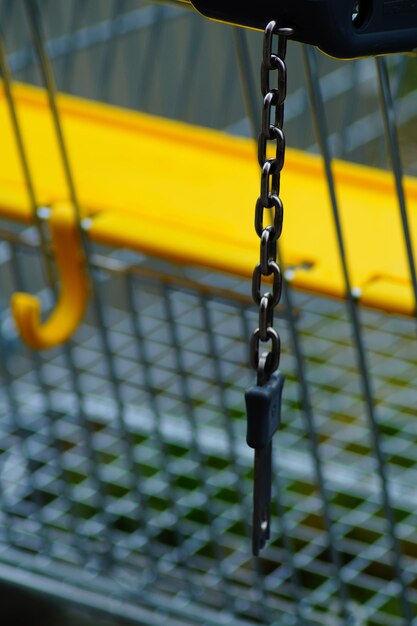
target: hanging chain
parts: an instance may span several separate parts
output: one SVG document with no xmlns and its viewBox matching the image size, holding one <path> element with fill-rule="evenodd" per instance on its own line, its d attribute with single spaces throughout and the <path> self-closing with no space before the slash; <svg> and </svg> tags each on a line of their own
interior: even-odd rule
<svg viewBox="0 0 417 626">
<path fill-rule="evenodd" d="M 261 174 L 260 195 L 256 203 L 255 214 L 255 230 L 260 239 L 260 261 L 254 269 L 252 281 L 252 298 L 259 307 L 259 326 L 252 334 L 250 342 L 250 363 L 257 373 L 257 385 L 264 386 L 279 365 L 281 348 L 280 336 L 273 326 L 274 310 L 281 298 L 282 288 L 282 277 L 280 268 L 277 262 L 277 242 L 282 232 L 283 218 L 283 205 L 280 195 L 280 174 L 284 165 L 285 151 L 285 137 L 283 131 L 284 108 L 287 86 L 287 71 L 285 62 L 287 39 L 294 32 L 289 28 L 278 28 L 276 21 L 271 21 L 265 29 L 261 70 L 261 88 L 263 99 L 262 126 L 258 142 L 258 161 L 262 170 Z M 268 277 L 272 278 L 272 290 L 263 293 L 263 281 Z M 275 157 L 267 158 L 268 142 L 275 142 Z M 264 215 L 266 209 L 272 214 L 272 225 L 264 226 Z M 277 77 L 277 87 L 270 86 L 275 72 Z M 269 352 L 262 349 L 262 344 L 270 344 Z M 277 38 L 277 53 L 273 52 L 274 39 Z"/>
</svg>

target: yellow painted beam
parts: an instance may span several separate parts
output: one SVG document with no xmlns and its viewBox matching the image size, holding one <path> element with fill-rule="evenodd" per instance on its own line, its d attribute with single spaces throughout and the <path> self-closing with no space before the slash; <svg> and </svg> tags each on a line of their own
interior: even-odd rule
<svg viewBox="0 0 417 626">
<path fill-rule="evenodd" d="M 259 242 L 253 227 L 254 204 L 259 191 L 259 171 L 253 142 L 218 132 L 61 95 L 59 103 L 83 213 L 93 218 L 89 236 L 95 242 L 125 247 L 180 263 L 193 264 L 249 277 L 259 256 Z M 336 161 L 335 173 L 353 285 L 361 290 L 363 304 L 412 315 L 414 306 L 394 186 L 390 173 Z M 307 290 L 344 297 L 344 290 L 326 182 L 320 158 L 289 149 L 281 184 L 285 210 L 282 244 L 286 265 L 295 266 L 294 285 Z M 69 202 L 44 91 L 17 84 L 14 88 L 29 160 L 39 203 L 52 206 Z M 1 150 L 0 155 L 0 216 L 29 223 L 31 214 L 18 159 L 4 95 L 0 93 Z M 414 245 L 417 251 L 417 180 L 407 179 L 405 183 Z"/>
</svg>

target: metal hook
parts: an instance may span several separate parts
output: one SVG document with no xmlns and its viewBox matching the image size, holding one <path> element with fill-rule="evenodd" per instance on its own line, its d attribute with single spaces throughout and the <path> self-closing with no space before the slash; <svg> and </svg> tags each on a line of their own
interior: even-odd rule
<svg viewBox="0 0 417 626">
<path fill-rule="evenodd" d="M 60 279 L 60 293 L 55 309 L 45 322 L 41 322 L 41 303 L 37 297 L 24 293 L 14 293 L 11 303 L 12 314 L 21 337 L 27 345 L 36 350 L 41 350 L 54 347 L 65 342 L 75 331 L 82 320 L 85 312 L 89 293 L 89 283 L 85 269 L 85 260 L 81 244 L 79 230 L 73 208 L 68 205 L 60 205 L 54 207 L 51 213 L 50 222 L 51 234 L 56 262 Z"/>
</svg>

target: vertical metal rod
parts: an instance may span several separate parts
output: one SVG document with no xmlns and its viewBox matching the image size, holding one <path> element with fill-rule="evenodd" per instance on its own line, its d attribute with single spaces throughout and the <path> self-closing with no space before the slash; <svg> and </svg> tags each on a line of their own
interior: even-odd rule
<svg viewBox="0 0 417 626">
<path fill-rule="evenodd" d="M 14 387 L 14 380 L 9 368 L 6 355 L 0 337 L 0 370 L 2 375 L 4 392 L 9 406 L 10 421 L 13 429 L 13 433 L 18 439 L 17 447 L 20 448 L 21 455 L 25 462 L 25 478 L 27 479 L 31 493 L 31 497 L 36 507 L 34 517 L 37 522 L 39 535 L 43 548 L 46 552 L 50 552 L 51 542 L 46 529 L 43 507 L 44 503 L 40 489 L 38 487 L 36 477 L 36 466 L 31 458 L 27 440 L 28 435 L 24 427 L 19 404 Z M 13 545 L 12 535 L 13 523 L 13 515 L 6 509 L 6 502 L 2 493 L 1 502 L 1 510 L 7 515 L 8 521 L 6 528 L 7 535 L 11 545 Z M 14 249 L 12 255 L 16 255 Z"/>
<path fill-rule="evenodd" d="M 136 521 L 146 536 L 144 551 L 150 565 L 150 576 L 148 575 L 145 585 L 150 584 L 156 577 L 157 566 L 152 548 L 151 533 L 148 522 L 147 511 L 147 499 L 142 488 L 142 477 L 140 473 L 139 466 L 135 459 L 135 445 L 132 433 L 126 424 L 125 415 L 125 410 L 119 378 L 116 370 L 107 327 L 104 314 L 104 300 L 99 278 L 96 283 L 96 288 L 94 294 L 94 304 L 96 317 L 109 379 L 112 390 L 112 394 L 115 399 L 117 408 L 116 417 L 116 427 L 123 451 L 122 456 L 126 461 L 127 472 L 130 483 L 130 491 L 135 494 L 136 506 L 134 514 Z"/>
<path fill-rule="evenodd" d="M 395 109 L 390 86 L 389 76 L 387 68 L 387 63 L 384 57 L 376 57 L 376 63 L 379 85 L 381 109 L 383 118 L 388 156 L 392 169 L 394 177 L 406 251 L 415 304 L 414 316 L 417 316 L 417 276 L 415 258 L 412 241 L 403 182 L 403 173 L 397 131 L 395 115 Z"/>
<path fill-rule="evenodd" d="M 228 448 L 228 455 L 232 462 L 234 473 L 236 477 L 236 488 L 240 489 L 242 494 L 244 491 L 243 486 L 240 481 L 241 478 L 238 465 L 237 441 L 234 430 L 232 421 L 228 415 L 229 412 L 224 391 L 224 377 L 222 374 L 221 364 L 218 356 L 219 352 L 217 346 L 215 337 L 213 333 L 213 324 L 209 304 L 202 295 L 200 302 L 202 307 L 204 328 L 207 334 L 209 355 L 213 363 L 214 375 L 214 379 L 219 389 L 220 402 L 224 427 L 227 436 Z M 250 511 L 244 511 L 245 517 Z"/>
<path fill-rule="evenodd" d="M 167 454 L 161 428 L 161 418 L 154 384 L 152 378 L 152 365 L 148 354 L 145 336 L 141 321 L 141 314 L 136 302 L 137 286 L 131 273 L 126 273 L 126 293 L 131 327 L 137 354 L 137 360 L 142 367 L 143 375 L 143 383 L 149 398 L 153 418 L 152 423 L 153 436 L 158 452 L 158 456 L 161 473 L 166 486 L 164 495 L 168 500 L 171 510 L 177 515 L 173 481 L 166 462 Z M 153 548 L 153 536 L 151 528 L 147 525 L 145 532 L 149 538 L 146 548 L 153 577 L 156 581 L 158 574 L 158 560 Z M 177 545 L 180 545 L 182 537 L 174 523 L 174 532 Z M 144 497 L 145 511 L 148 505 L 146 495 Z"/>
<path fill-rule="evenodd" d="M 160 461 L 161 472 L 166 486 L 165 495 L 168 501 L 170 510 L 174 512 L 175 520 L 173 526 L 177 548 L 178 562 L 184 569 L 186 581 L 190 586 L 191 595 L 195 597 L 196 589 L 189 570 L 184 546 L 186 534 L 183 530 L 181 520 L 181 512 L 178 507 L 177 500 L 177 490 L 167 463 L 168 452 L 162 431 L 161 416 L 158 403 L 157 394 L 152 378 L 152 361 L 149 356 L 146 336 L 142 324 L 139 299 L 141 292 L 137 289 L 132 275 L 127 274 L 127 292 L 131 319 L 138 359 L 142 366 L 144 375 L 144 384 L 149 394 L 150 402 L 153 415 L 153 434 Z"/>
<path fill-rule="evenodd" d="M 43 549 L 46 553 L 50 553 L 51 547 L 51 540 L 47 531 L 46 522 L 44 514 L 44 502 L 41 491 L 38 487 L 36 477 L 36 468 L 32 466 L 31 454 L 26 441 L 27 437 L 27 433 L 23 423 L 19 405 L 16 395 L 13 392 L 13 379 L 7 368 L 6 363 L 2 363 L 7 387 L 10 390 L 9 395 L 12 410 L 11 419 L 14 427 L 18 436 L 23 458 L 26 460 L 28 471 L 26 472 L 28 481 L 36 507 L 35 517 L 39 526 L 39 534 Z M 22 274 L 19 261 L 18 253 L 15 244 L 11 243 L 11 266 L 13 279 L 18 288 L 22 286 Z"/>
<path fill-rule="evenodd" d="M 255 85 L 246 33 L 243 28 L 233 27 L 233 37 L 235 53 L 238 63 L 240 83 L 246 111 L 254 138 L 258 137 L 260 130 L 261 109 L 259 105 L 259 99 L 256 95 L 256 91 L 251 86 Z"/>
<path fill-rule="evenodd" d="M 47 419 L 48 436 L 50 441 L 51 449 L 54 455 L 53 462 L 62 480 L 62 495 L 66 502 L 70 513 L 72 538 L 76 547 L 76 521 L 75 512 L 71 496 L 70 489 L 71 482 L 65 469 L 62 459 L 59 433 L 53 418 L 53 411 L 50 396 L 50 391 L 43 372 L 43 365 L 41 357 L 37 352 L 30 350 L 30 354 L 33 365 L 33 370 L 36 382 L 41 392 L 44 405 L 44 412 Z M 27 285 L 21 267 L 19 256 L 15 250 L 12 257 L 12 269 L 14 282 L 18 291 L 26 291 Z"/>
<path fill-rule="evenodd" d="M 45 42 L 41 22 L 41 17 L 37 0 L 23 0 L 25 6 L 33 41 L 39 60 L 44 83 L 46 88 L 60 153 L 70 200 L 73 206 L 79 225 L 81 220 L 81 212 L 65 140 L 58 108 L 57 103 L 57 91 L 52 66 L 46 51 Z"/>
<path fill-rule="evenodd" d="M 176 369 L 180 378 L 181 392 L 191 432 L 191 450 L 197 464 L 200 484 L 208 487 L 208 482 L 205 470 L 204 462 L 198 440 L 198 433 L 196 417 L 187 373 L 184 361 L 184 351 L 179 337 L 177 324 L 172 303 L 172 289 L 167 285 L 163 287 L 163 297 L 169 331 L 171 344 L 174 350 Z M 213 544 L 215 555 L 216 565 L 220 576 L 224 584 L 223 592 L 225 597 L 226 606 L 232 611 L 234 610 L 234 603 L 233 598 L 229 591 L 229 587 L 223 565 L 223 556 L 221 548 L 218 541 L 219 535 L 215 536 L 213 532 L 213 521 L 215 521 L 209 504 L 206 508 L 206 513 L 208 517 L 209 530 Z M 192 593 L 195 594 L 195 585 L 193 581 L 192 586 Z"/>
<path fill-rule="evenodd" d="M 374 452 L 376 458 L 381 489 L 381 495 L 384 512 L 387 522 L 387 531 L 391 546 L 391 556 L 393 569 L 400 585 L 400 601 L 406 624 L 411 626 L 413 618 L 404 571 L 392 505 L 389 491 L 386 460 L 381 445 L 381 441 L 366 353 L 364 345 L 357 301 L 353 294 L 341 221 L 336 194 L 335 183 L 332 168 L 332 160 L 327 139 L 328 135 L 322 95 L 319 82 L 317 78 L 316 58 L 314 50 L 307 46 L 303 46 L 304 61 L 317 139 L 322 153 L 333 215 L 342 271 L 345 285 L 347 303 L 357 355 L 358 366 Z"/>
<path fill-rule="evenodd" d="M 23 138 L 17 113 L 17 110 L 12 88 L 12 77 L 9 69 L 4 42 L 3 32 L 0 30 L 0 73 L 2 78 L 14 135 L 25 184 L 29 199 L 33 220 L 37 230 L 40 239 L 43 255 L 48 283 L 51 287 L 54 283 L 54 274 L 48 251 L 48 245 L 38 212 L 38 207 L 32 178 L 24 144 Z"/>
<path fill-rule="evenodd" d="M 228 457 L 231 463 L 233 472 L 234 480 L 233 488 L 242 496 L 240 500 L 240 511 L 241 519 L 245 527 L 246 535 L 250 536 L 248 520 L 250 519 L 250 513 L 244 499 L 245 489 L 241 470 L 239 466 L 236 445 L 237 440 L 234 432 L 232 419 L 226 398 L 223 373 L 214 331 L 215 326 L 210 309 L 210 303 L 206 294 L 201 294 L 199 301 L 201 306 L 204 328 L 207 335 L 208 343 L 208 355 L 213 365 L 214 375 L 214 380 L 219 397 L 220 409 L 223 424 L 227 439 L 228 451 Z M 257 576 L 256 584 L 261 595 L 265 596 L 266 591 L 264 582 L 261 576 Z M 263 606 L 264 615 L 261 617 L 267 621 L 266 608 Z"/>
<path fill-rule="evenodd" d="M 296 373 L 299 384 L 300 398 L 310 444 L 310 450 L 313 460 L 316 482 L 322 505 L 322 510 L 324 525 L 328 538 L 329 549 L 333 566 L 333 574 L 341 605 L 341 614 L 345 625 L 352 624 L 352 616 L 349 606 L 349 593 L 343 578 L 343 563 L 337 547 L 338 541 L 334 526 L 334 518 L 329 495 L 325 480 L 323 463 L 320 453 L 320 446 L 307 375 L 307 370 L 296 320 L 293 315 L 294 307 L 292 289 L 289 281 L 284 278 L 284 285 L 283 294 L 287 321 L 291 337 L 292 347 L 296 360 Z M 283 267 L 285 266 L 280 245 L 278 248 L 278 257 Z"/>
<path fill-rule="evenodd" d="M 140 489 L 141 483 L 141 477 L 139 471 L 139 467 L 135 460 L 135 455 L 134 442 L 132 433 L 125 420 L 125 409 L 120 386 L 120 380 L 117 374 L 110 342 L 108 328 L 105 320 L 104 309 L 104 301 L 100 278 L 97 274 L 97 279 L 95 282 L 96 287 L 93 294 L 93 300 L 94 310 L 106 365 L 108 377 L 117 408 L 116 413 L 115 428 L 122 446 L 123 452 L 122 456 L 125 460 L 130 490 L 136 497 L 135 517 L 137 522 L 145 530 L 147 521 L 144 515 L 146 502 L 143 497 L 143 490 Z"/>
<path fill-rule="evenodd" d="M 0 70 L 12 125 L 25 182 L 35 223 L 39 225 L 40 220 L 37 214 L 37 205 L 35 197 L 34 187 L 30 172 L 29 164 L 24 146 L 23 139 L 17 115 L 16 106 L 12 90 L 12 77 L 8 65 L 4 41 L 3 31 L 0 29 Z"/>
<path fill-rule="evenodd" d="M 399 98 L 401 98 L 401 94 L 406 86 L 405 84 L 407 75 L 407 67 L 409 59 L 406 55 L 398 55 L 398 57 L 389 57 L 392 59 L 396 59 L 397 61 L 395 68 L 395 77 L 394 86 L 390 80 L 392 98 L 394 102 Z"/>
<path fill-rule="evenodd" d="M 83 393 L 80 382 L 80 376 L 74 361 L 71 342 L 66 342 L 62 348 L 69 374 L 71 385 L 76 401 L 77 420 L 85 440 L 84 442 L 86 463 L 88 467 L 87 474 L 91 476 L 94 487 L 95 499 L 94 505 L 97 510 L 97 516 L 102 526 L 102 531 L 98 537 L 107 551 L 104 553 L 100 554 L 102 566 L 105 571 L 109 569 L 114 561 L 114 548 L 112 539 L 111 526 L 112 517 L 107 508 L 108 496 L 107 487 L 102 479 L 100 475 L 100 462 L 94 444 L 94 428 L 85 410 Z"/>
</svg>

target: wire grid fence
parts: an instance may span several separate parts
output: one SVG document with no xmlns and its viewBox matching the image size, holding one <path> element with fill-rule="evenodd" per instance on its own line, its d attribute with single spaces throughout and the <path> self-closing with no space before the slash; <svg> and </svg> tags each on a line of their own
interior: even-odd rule
<svg viewBox="0 0 417 626">
<path fill-rule="evenodd" d="M 250 555 L 249 529 L 252 501 L 252 452 L 246 447 L 242 394 L 252 377 L 246 366 L 248 335 L 257 322 L 248 297 L 249 286 L 231 277 L 208 274 L 192 268 L 177 268 L 124 251 L 92 247 L 89 256 L 95 288 L 87 318 L 72 340 L 62 348 L 38 354 L 22 347 L 10 321 L 9 299 L 14 290 L 33 290 L 52 306 L 53 297 L 44 285 L 38 230 L 3 223 L 0 248 L 1 324 L 0 577 L 143 624 L 344 624 L 390 626 L 414 624 L 417 612 L 416 447 L 417 362 L 414 321 L 360 308 L 352 297 L 343 302 L 295 292 L 287 283 L 280 327 L 284 352 L 282 363 L 286 376 L 282 428 L 275 438 L 274 505 L 270 545 L 255 562 Z M 126 106 L 165 107 L 158 91 L 160 58 L 167 37 L 173 54 L 173 23 L 180 22 L 179 40 L 197 53 L 185 55 L 195 70 L 194 84 L 180 76 L 175 115 L 208 123 L 207 111 L 211 111 L 210 124 L 250 132 L 236 77 L 236 60 L 226 54 L 224 83 L 208 105 L 198 86 L 198 53 L 212 48 L 204 38 L 221 27 L 203 22 L 197 15 L 174 8 L 130 2 L 40 3 L 60 88 L 113 102 L 117 95 Z M 317 130 L 298 134 L 308 146 L 320 145 L 327 160 L 339 144 L 349 157 L 348 131 L 378 117 L 367 85 L 351 123 L 327 131 L 321 105 L 324 98 L 334 120 L 354 107 L 341 108 L 344 96 L 361 90 L 362 66 L 370 69 L 371 60 L 345 66 L 322 60 L 323 79 L 318 83 L 312 53 L 304 52 Z M 2 9 L 10 53 L 9 62 L 16 78 L 35 81 L 37 68 L 16 2 L 3 2 Z M 288 105 L 292 136 L 309 103 L 298 76 L 288 99 L 299 106 L 299 119 Z M 369 158 L 383 138 L 383 115 L 360 149 L 363 160 Z M 393 58 L 399 95 L 412 61 Z M 412 89 L 395 101 L 411 120 Z M 240 35 L 235 35 L 237 57 L 250 51 Z M 294 45 L 292 64 L 297 68 L 303 53 Z M 135 64 L 122 62 L 128 57 L 143 60 L 142 75 Z M 231 29 L 224 28 L 225 51 L 232 44 Z M 206 64 L 204 94 L 213 93 Z M 92 84 L 87 58 L 101 79 Z M 385 62 L 379 63 L 379 77 L 383 86 Z M 125 81 L 132 91 L 119 90 L 118 81 Z M 389 111 L 391 101 L 387 95 L 381 111 Z M 133 55 L 131 46 L 145 45 Z M 393 142 L 391 157 L 399 156 Z M 360 109 L 368 97 L 368 111 Z"/>
</svg>

